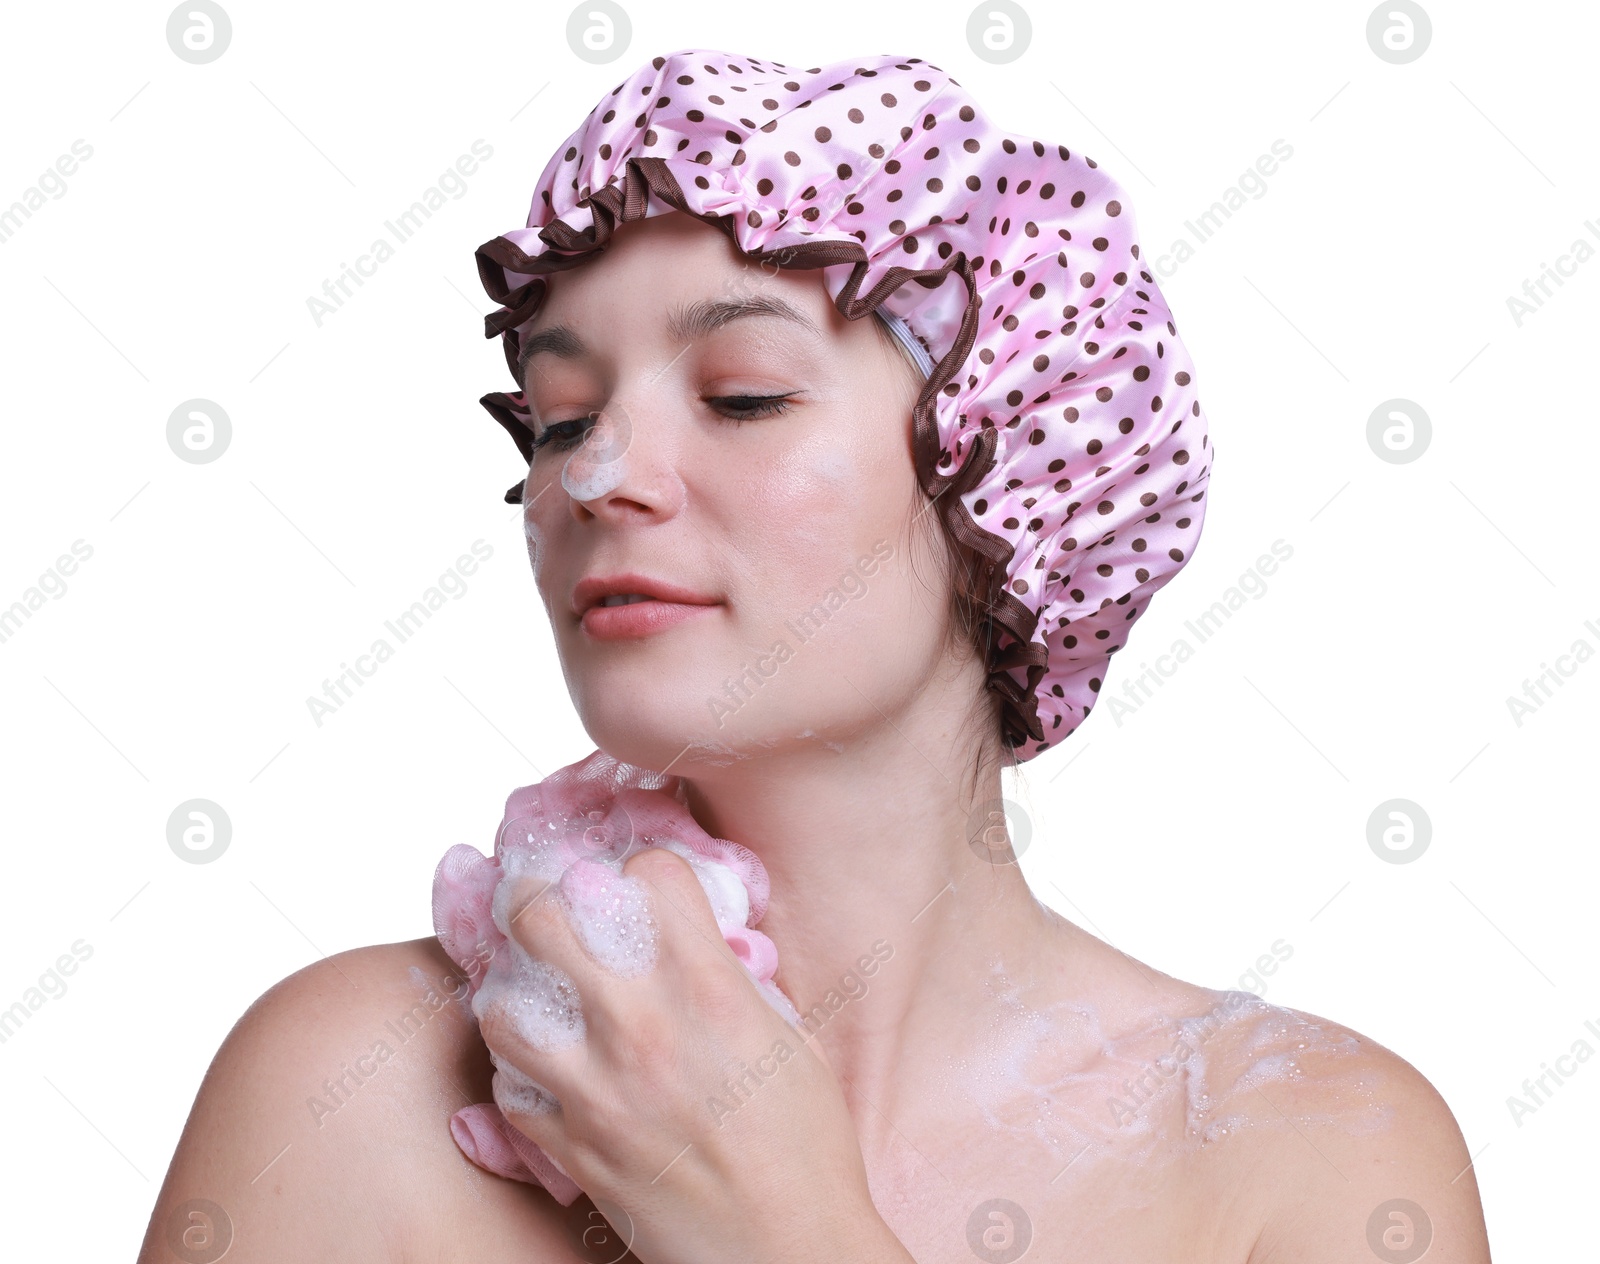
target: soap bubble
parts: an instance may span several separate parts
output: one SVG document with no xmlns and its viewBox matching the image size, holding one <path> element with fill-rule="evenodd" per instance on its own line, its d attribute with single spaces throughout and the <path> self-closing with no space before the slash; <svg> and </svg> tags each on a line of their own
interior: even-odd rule
<svg viewBox="0 0 1600 1264">
<path fill-rule="evenodd" d="M 627 476 L 625 456 L 631 444 L 632 425 L 624 409 L 613 406 L 597 412 L 595 424 L 584 434 L 582 442 L 572 451 L 563 467 L 561 479 L 563 488 L 577 501 L 595 500 L 612 492 Z"/>
<path fill-rule="evenodd" d="M 501 1016 L 524 1042 L 542 1052 L 556 1052 L 578 1044 L 587 1036 L 578 989 L 570 976 L 552 964 L 533 958 L 514 940 L 492 959 L 484 982 L 473 998 L 472 1009 L 481 1026 L 491 1010 Z"/>
<path fill-rule="evenodd" d="M 618 865 L 599 860 L 578 860 L 563 874 L 559 889 L 573 929 L 590 954 L 613 973 L 626 978 L 635 977 L 652 969 L 657 959 L 659 927 L 651 911 L 648 894 L 640 880 L 622 875 Z"/>
<path fill-rule="evenodd" d="M 622 860 L 637 850 L 633 820 L 626 808 L 614 802 L 606 809 L 592 808 L 578 821 L 573 821 L 572 828 L 581 829 L 581 854 L 589 857 Z"/>
</svg>

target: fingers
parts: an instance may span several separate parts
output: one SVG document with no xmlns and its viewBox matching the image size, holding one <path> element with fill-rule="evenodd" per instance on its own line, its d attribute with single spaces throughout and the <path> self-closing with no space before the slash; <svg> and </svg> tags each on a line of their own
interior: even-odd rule
<svg viewBox="0 0 1600 1264">
<path fill-rule="evenodd" d="M 619 1000 L 616 986 L 620 978 L 641 973 L 653 963 L 654 933 L 649 921 L 648 893 L 637 883 L 625 882 L 608 865 L 586 859 L 575 860 L 555 882 L 519 878 L 507 906 L 507 924 L 514 941 L 528 956 L 557 968 L 579 991 L 584 1014 L 591 1015 L 610 1008 Z"/>
<path fill-rule="evenodd" d="M 587 1007 L 592 993 L 597 1006 L 611 1012 L 622 997 L 616 981 L 635 979 L 654 970 L 664 951 L 683 963 L 706 960 L 697 952 L 708 946 L 727 956 L 726 944 L 705 893 L 688 861 L 662 846 L 648 846 L 625 859 L 620 874 L 615 866 L 586 858 L 573 862 L 556 882 L 541 888 L 530 882 L 514 890 L 508 921 L 514 937 L 531 956 L 554 964 L 573 978 L 582 993 Z"/>
<path fill-rule="evenodd" d="M 686 963 L 705 959 L 698 954 L 707 946 L 722 955 L 731 955 L 705 892 L 689 861 L 664 846 L 650 846 L 630 857 L 622 865 L 624 875 L 639 882 L 649 893 L 652 908 L 661 930 L 663 943 Z"/>
<path fill-rule="evenodd" d="M 672 971 L 683 1003 L 702 1018 L 725 1017 L 758 998 L 750 972 L 719 926 L 710 899 L 690 861 L 663 846 L 654 846 L 624 862 L 624 872 L 640 881 L 649 892 L 661 931 L 663 968 Z M 734 935 L 736 942 L 760 933 L 746 931 Z"/>
<path fill-rule="evenodd" d="M 510 945 L 493 959 L 488 973 L 472 1003 L 482 1037 L 498 1067 L 508 1062 L 547 1087 L 558 1097 L 581 1068 L 586 1056 L 587 1024 L 579 992 L 568 974 L 551 964 L 531 958 L 517 946 Z"/>
<path fill-rule="evenodd" d="M 611 865 L 583 858 L 567 868 L 558 885 L 558 901 L 563 907 L 576 936 L 592 959 L 610 975 L 623 979 L 634 979 L 655 969 L 660 947 L 659 922 L 650 890 L 638 877 L 619 870 Z"/>
<path fill-rule="evenodd" d="M 493 1051 L 491 1032 L 503 1034 L 508 1051 L 515 1055 L 517 1043 L 543 1054 L 553 1054 L 585 1042 L 589 1017 L 605 1006 L 608 980 L 596 967 L 574 932 L 557 884 L 529 877 L 512 879 L 511 897 L 507 903 L 506 926 L 510 932 L 505 951 L 497 956 L 483 985 L 490 998 L 474 1005 L 476 1009 L 494 1009 L 494 1019 L 483 1035 Z M 480 1026 L 487 1015 L 480 1012 Z"/>
<path fill-rule="evenodd" d="M 619 874 L 614 867 L 585 859 L 577 860 L 553 884 L 527 877 L 515 879 L 506 909 L 510 943 L 492 964 L 475 1007 L 485 1042 L 499 1060 L 510 1062 L 559 1098 L 583 1076 L 596 1070 L 586 1050 L 592 1042 L 604 1046 L 644 1023 L 644 1011 L 672 1005 L 668 993 L 688 987 L 693 1003 L 747 981 L 743 967 L 722 936 L 705 893 L 689 862 L 664 847 L 651 846 L 626 859 Z M 659 967 L 672 973 L 671 989 L 647 980 Z"/>
<path fill-rule="evenodd" d="M 583 949 L 575 943 L 554 889 L 541 880 L 524 877 L 513 880 L 506 925 L 512 933 L 492 959 L 472 1003 L 481 1034 L 497 1065 L 496 1096 L 525 1097 L 529 1077 L 559 1098 L 586 1062 L 587 1016 L 596 987 L 582 962 Z"/>
</svg>

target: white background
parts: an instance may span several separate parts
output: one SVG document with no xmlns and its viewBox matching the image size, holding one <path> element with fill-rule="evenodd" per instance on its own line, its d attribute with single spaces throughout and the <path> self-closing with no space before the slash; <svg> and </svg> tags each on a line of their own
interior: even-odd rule
<svg viewBox="0 0 1600 1264">
<path fill-rule="evenodd" d="M 190 65 L 169 50 L 161 5 L 15 6 L 0 50 L 0 208 L 18 198 L 80 138 L 94 153 L 0 249 L 4 336 L 0 607 L 20 598 L 80 538 L 93 555 L 0 649 L 8 867 L 0 1009 L 81 938 L 93 955 L 0 1049 L 5 1094 L 7 1258 L 132 1258 L 201 1076 L 232 1023 L 266 987 L 324 954 L 428 934 L 433 864 L 451 843 L 490 850 L 506 794 L 593 749 L 569 703 L 506 488 L 522 475 L 513 446 L 475 399 L 511 385 L 498 342 L 485 340 L 473 249 L 524 220 L 536 175 L 597 99 L 651 56 L 701 46 L 808 66 L 889 51 L 948 68 L 1003 128 L 1090 153 L 1129 190 L 1147 256 L 1160 256 L 1280 138 L 1293 157 L 1162 285 L 1194 359 L 1216 454 L 1205 533 L 1191 564 L 1150 606 L 1107 684 L 1153 660 L 1281 538 L 1293 557 L 1144 704 L 1118 721 L 1103 701 L 1081 730 L 1006 788 L 1033 818 L 1024 868 L 1043 900 L 1138 958 L 1195 983 L 1228 988 L 1279 938 L 1294 951 L 1268 983 L 1269 1000 L 1343 1022 L 1418 1066 L 1452 1106 L 1474 1155 L 1496 1256 L 1532 1259 L 1591 1245 L 1600 1059 L 1588 1062 L 1519 1127 L 1506 1099 L 1582 1037 L 1600 1050 L 1592 793 L 1599 663 L 1592 658 L 1518 726 L 1505 701 L 1581 639 L 1600 651 L 1592 517 L 1597 456 L 1593 373 L 1600 260 L 1583 263 L 1519 328 L 1505 301 L 1580 238 L 1600 248 L 1600 189 L 1592 164 L 1594 13 L 1552 4 L 1431 6 L 1432 44 L 1405 66 L 1373 54 L 1364 4 L 1032 6 L 1032 49 L 1010 66 L 980 61 L 966 43 L 967 6 L 629 6 L 633 41 L 614 63 L 594 66 L 571 54 L 561 5 L 338 6 L 229 3 L 233 42 L 216 62 Z M 479 539 L 494 550 L 466 587 L 320 728 L 305 703 Z M 494 156 L 320 328 L 306 304 L 481 137 Z M 1408 465 L 1381 461 L 1366 442 L 1368 415 L 1391 398 L 1412 400 L 1432 418 L 1431 446 Z M 197 396 L 222 405 L 234 430 L 220 460 L 190 465 L 167 447 L 168 414 Z M 168 816 L 197 796 L 223 805 L 234 833 L 217 862 L 186 864 L 167 845 Z M 1417 861 L 1386 863 L 1367 844 L 1368 815 L 1393 797 L 1421 805 L 1433 838 Z"/>
</svg>

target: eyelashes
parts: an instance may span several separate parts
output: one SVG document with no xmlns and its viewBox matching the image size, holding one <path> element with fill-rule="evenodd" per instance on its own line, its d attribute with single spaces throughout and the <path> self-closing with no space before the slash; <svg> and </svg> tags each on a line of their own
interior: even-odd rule
<svg viewBox="0 0 1600 1264">
<path fill-rule="evenodd" d="M 713 398 L 707 401 L 717 407 L 727 419 L 737 426 L 749 421 L 786 412 L 791 403 L 791 396 L 783 395 L 762 397 L 758 396 L 739 395 Z M 597 415 L 592 412 L 582 417 L 551 423 L 544 427 L 531 443 L 534 453 L 547 446 L 560 450 L 569 450 L 581 443 L 586 431 L 566 430 L 565 427 L 581 427 Z"/>
</svg>

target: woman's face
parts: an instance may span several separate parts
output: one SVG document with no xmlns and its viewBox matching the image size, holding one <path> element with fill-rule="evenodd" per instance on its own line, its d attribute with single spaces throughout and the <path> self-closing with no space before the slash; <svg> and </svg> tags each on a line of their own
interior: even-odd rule
<svg viewBox="0 0 1600 1264">
<path fill-rule="evenodd" d="M 868 319 L 848 322 L 832 305 L 817 273 L 752 264 L 720 232 L 680 211 L 621 224 L 607 249 L 572 272 L 556 274 L 540 312 L 524 330 L 525 380 L 537 443 L 524 494 L 524 515 L 535 579 L 549 614 L 569 691 L 592 739 L 620 760 L 681 773 L 755 753 L 846 739 L 899 718 L 939 672 L 947 604 L 936 524 L 913 475 L 910 416 L 920 382 Z M 654 604 L 585 613 L 580 581 L 632 575 L 690 591 L 703 606 Z M 725 318 L 744 304 L 788 307 L 794 318 L 759 311 Z M 645 586 L 624 578 L 622 592 Z"/>
</svg>

